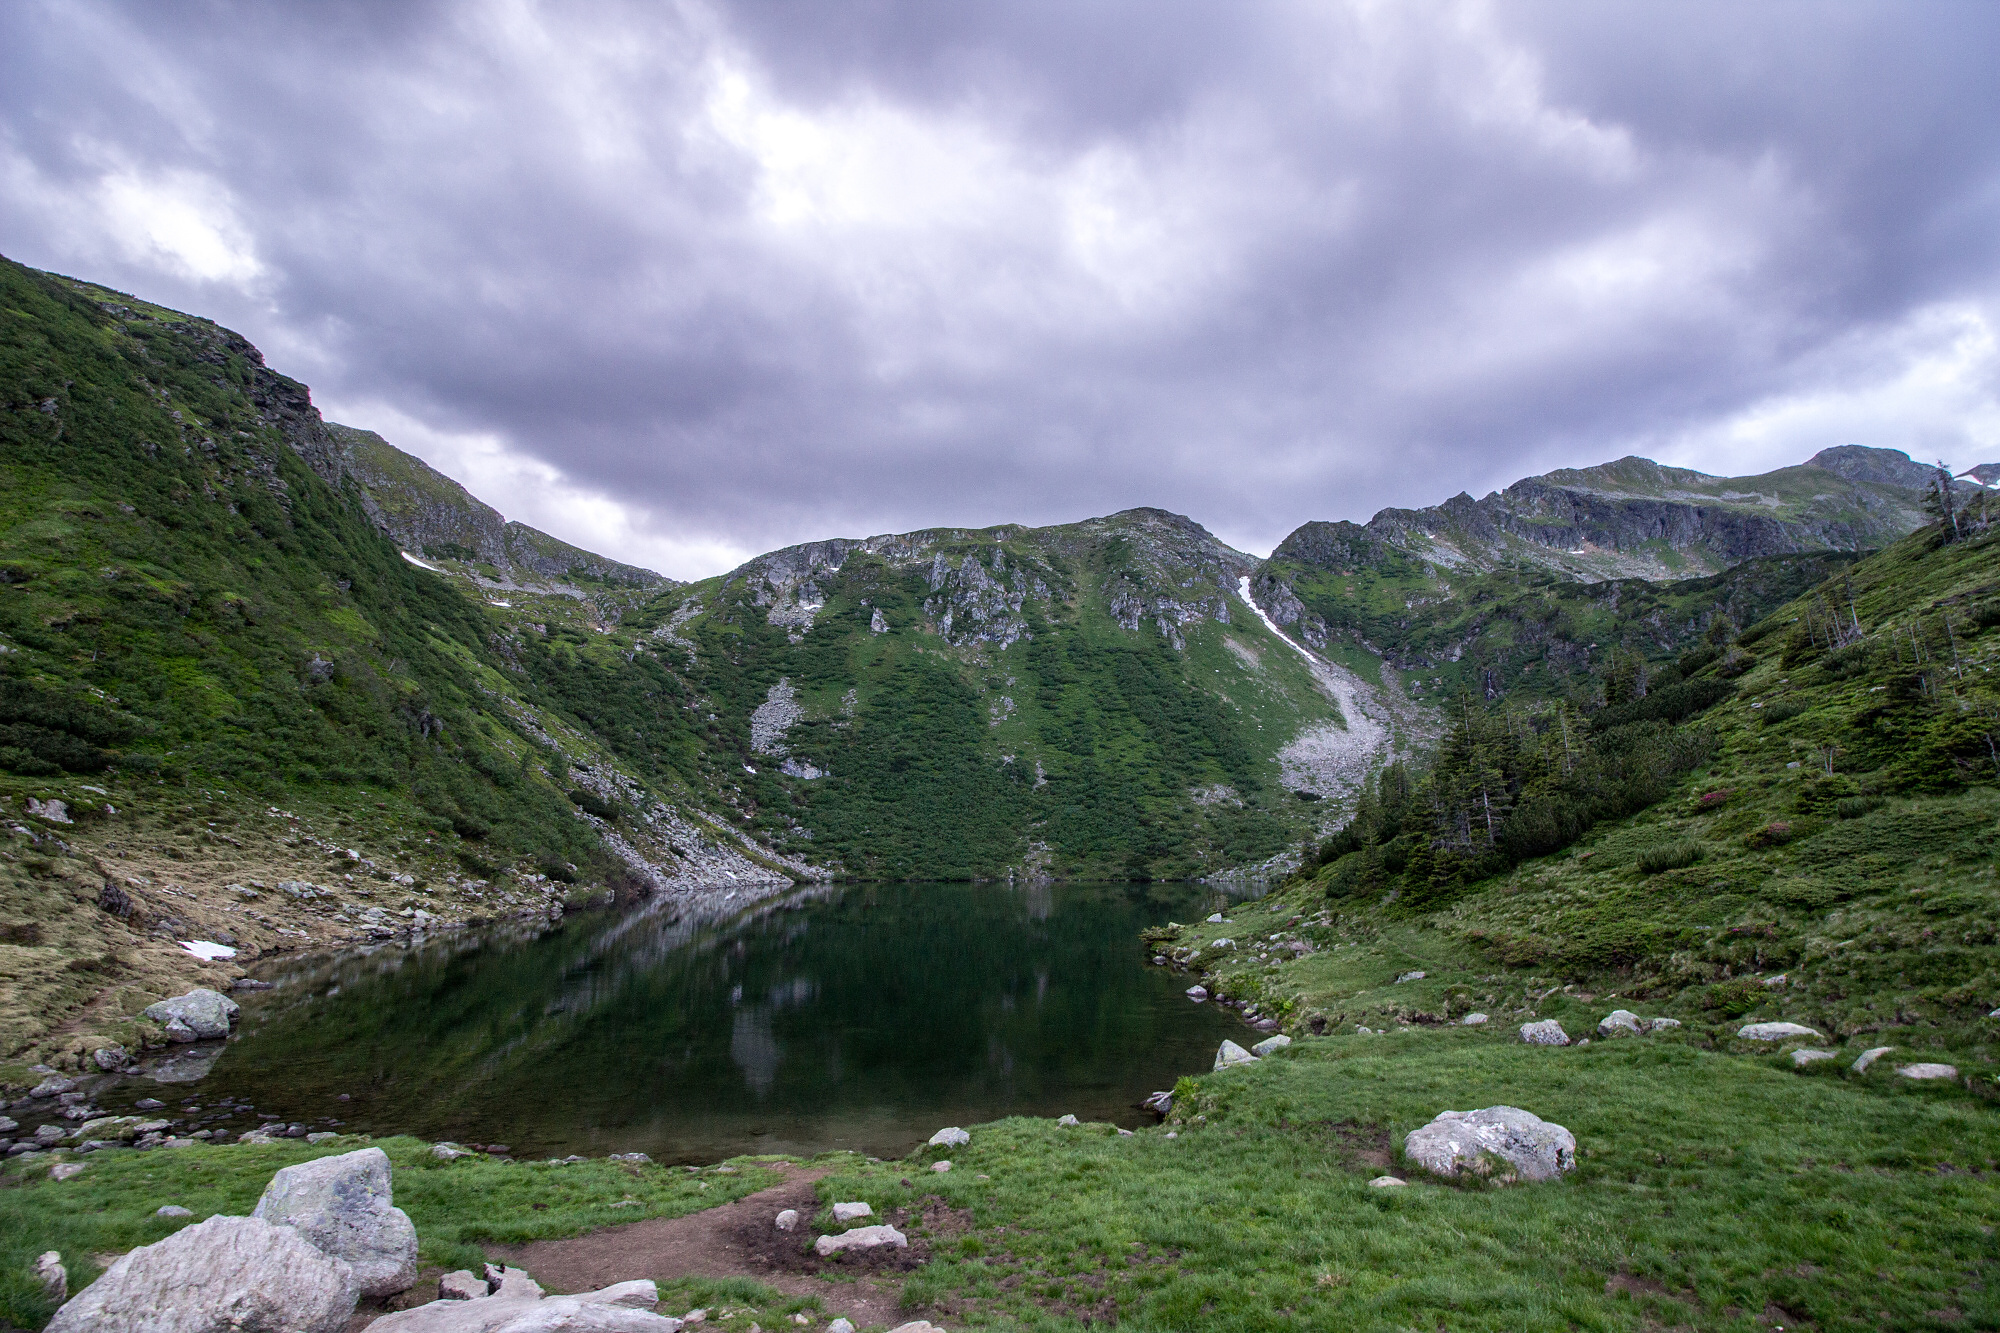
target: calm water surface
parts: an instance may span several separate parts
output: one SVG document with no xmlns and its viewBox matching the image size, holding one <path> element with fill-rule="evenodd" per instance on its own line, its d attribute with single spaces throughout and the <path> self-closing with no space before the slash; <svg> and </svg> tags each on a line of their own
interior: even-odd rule
<svg viewBox="0 0 2000 1333">
<path fill-rule="evenodd" d="M 1233 1016 L 1184 998 L 1185 977 L 1150 965 L 1137 931 L 1169 919 L 1189 920 L 1226 905 L 1219 891 L 1195 885 L 909 885 L 816 888 L 729 914 L 690 915 L 672 905 L 574 917 L 554 927 L 497 926 L 262 971 L 277 988 L 243 997 L 243 1022 L 209 1074 L 185 1089 L 212 1106 L 231 1097 L 314 1127 L 335 1116 L 345 1130 L 508 1145 L 517 1156 L 643 1150 L 662 1162 L 711 1161 L 737 1153 L 850 1150 L 899 1155 L 943 1125 L 1064 1112 L 1133 1125 L 1151 1120 L 1135 1106 L 1146 1094 L 1209 1066 L 1219 1040 L 1244 1033 Z"/>
</svg>

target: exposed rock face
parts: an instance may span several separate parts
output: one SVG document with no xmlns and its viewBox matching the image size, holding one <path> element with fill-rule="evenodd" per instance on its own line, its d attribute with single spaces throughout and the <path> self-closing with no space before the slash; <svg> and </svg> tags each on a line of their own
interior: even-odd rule
<svg viewBox="0 0 2000 1333">
<path fill-rule="evenodd" d="M 143 1329 L 151 1333 L 341 1333 L 356 1305 L 357 1290 L 351 1266 L 314 1248 L 299 1232 L 252 1217 L 214 1217 L 122 1256 L 93 1284 L 61 1308 L 47 1327 L 50 1333 L 100 1333 L 115 1329 Z"/>
<path fill-rule="evenodd" d="M 145 1008 L 144 1015 L 167 1026 L 169 1039 L 187 1041 L 226 1037 L 239 1012 L 237 1003 L 221 993 L 205 988 L 198 988 L 183 995 L 158 1002 Z"/>
<path fill-rule="evenodd" d="M 1467 1174 L 1534 1181 L 1548 1180 L 1575 1168 L 1576 1139 L 1567 1129 L 1516 1107 L 1497 1106 L 1469 1112 L 1445 1112 L 1406 1137 L 1404 1153 L 1412 1162 L 1435 1175 L 1451 1177 Z"/>
<path fill-rule="evenodd" d="M 381 1148 L 369 1148 L 286 1167 L 275 1174 L 253 1212 L 255 1217 L 295 1229 L 321 1251 L 351 1264 L 359 1292 L 372 1299 L 404 1291 L 416 1281 L 418 1237 L 406 1213 L 392 1206 L 390 1165 Z"/>
</svg>

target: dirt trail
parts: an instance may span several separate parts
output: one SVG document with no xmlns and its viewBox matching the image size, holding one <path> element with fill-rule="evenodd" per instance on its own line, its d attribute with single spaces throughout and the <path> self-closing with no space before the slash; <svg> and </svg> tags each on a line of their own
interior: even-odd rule
<svg viewBox="0 0 2000 1333">
<path fill-rule="evenodd" d="M 748 1277 L 790 1296 L 816 1296 L 827 1319 L 842 1314 L 859 1326 L 898 1324 L 902 1274 L 921 1266 L 929 1247 L 913 1235 L 909 1250 L 875 1251 L 821 1261 L 808 1247 L 815 1234 L 810 1224 L 820 1205 L 813 1185 L 828 1169 L 772 1163 L 788 1174 L 785 1182 L 724 1205 L 673 1219 L 649 1219 L 572 1238 L 509 1246 L 485 1245 L 490 1257 L 527 1270 L 548 1292 L 569 1293 L 598 1289 L 619 1281 L 647 1278 L 663 1281 L 685 1277 Z M 788 1207 L 801 1213 L 801 1227 L 789 1234 L 775 1229 L 775 1215 Z"/>
</svg>

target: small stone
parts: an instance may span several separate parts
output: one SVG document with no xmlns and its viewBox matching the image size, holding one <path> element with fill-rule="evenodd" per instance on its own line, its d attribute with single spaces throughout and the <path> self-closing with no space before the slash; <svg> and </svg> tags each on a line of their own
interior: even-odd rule
<svg viewBox="0 0 2000 1333">
<path fill-rule="evenodd" d="M 1118 1137 L 1130 1137 L 1134 1136 L 1134 1131 L 1120 1127 L 1115 1130 Z"/>
<path fill-rule="evenodd" d="M 44 1124 L 35 1131 L 34 1138 L 37 1143 L 45 1146 L 51 1146 L 67 1137 L 66 1132 L 59 1126 L 52 1124 Z"/>
<path fill-rule="evenodd" d="M 0 1114 L 0 1134 L 13 1134 L 19 1127 L 18 1123 L 11 1118 Z"/>
<path fill-rule="evenodd" d="M 62 1162 L 51 1167 L 49 1173 L 50 1179 L 57 1181 L 68 1180 L 82 1173 L 86 1168 L 86 1163 Z"/>
<path fill-rule="evenodd" d="M 1066 1113 L 1056 1121 L 1058 1126 L 1077 1126 L 1081 1123 L 1075 1115 Z"/>
<path fill-rule="evenodd" d="M 1219 1047 L 1213 1068 L 1218 1071 L 1231 1067 L 1257 1062 L 1259 1058 L 1232 1041 L 1224 1040 Z"/>
<path fill-rule="evenodd" d="M 1425 971 L 1417 970 L 1400 974 L 1396 979 L 1397 984 L 1425 979 L 1427 975 Z"/>
<path fill-rule="evenodd" d="M 1155 1112 L 1163 1117 L 1171 1112 L 1173 1099 L 1170 1091 L 1157 1091 L 1148 1096 L 1142 1104 L 1143 1108 Z"/>
<path fill-rule="evenodd" d="M 1942 1063 L 1920 1062 L 1897 1067 L 1897 1072 L 1901 1077 L 1918 1081 L 1941 1080 L 1955 1080 L 1959 1074 L 1955 1066 Z"/>
<path fill-rule="evenodd" d="M 1643 1030 L 1639 1017 L 1627 1010 L 1619 1009 L 1613 1011 L 1598 1023 L 1596 1029 L 1599 1036 L 1605 1038 L 1642 1034 Z"/>
<path fill-rule="evenodd" d="M 952 1168 L 952 1163 L 949 1161 L 940 1161 L 933 1164 L 930 1169 L 935 1173 L 943 1174 L 949 1172 Z"/>
<path fill-rule="evenodd" d="M 1210 997 L 1207 989 L 1200 985 L 1195 985 L 1188 988 L 1185 992 L 1188 998 L 1198 1003 L 1205 1001 Z"/>
<path fill-rule="evenodd" d="M 706 1308 L 696 1308 L 687 1312 L 682 1318 L 685 1324 L 699 1324 L 705 1322 L 708 1312 Z"/>
<path fill-rule="evenodd" d="M 969 1143 L 970 1135 L 966 1130 L 956 1127 L 948 1127 L 938 1131 L 928 1141 L 928 1146 L 962 1146 Z"/>
<path fill-rule="evenodd" d="M 1680 1020 L 1666 1017 L 1656 1017 L 1646 1021 L 1648 1030 L 1654 1032 L 1666 1031 L 1682 1027 Z"/>
<path fill-rule="evenodd" d="M 1488 1014 L 1480 1012 L 1473 1012 L 1465 1015 L 1460 1021 L 1460 1025 L 1471 1026 L 1485 1025 L 1489 1020 Z"/>
<path fill-rule="evenodd" d="M 92 1059 L 99 1069 L 106 1071 L 113 1071 L 123 1068 L 130 1058 L 123 1046 L 111 1045 L 99 1048 L 92 1052 Z"/>
<path fill-rule="evenodd" d="M 1403 1187 L 1408 1184 L 1405 1180 L 1391 1176 L 1385 1175 L 1370 1180 L 1369 1184 L 1371 1188 L 1394 1188 Z"/>
<path fill-rule="evenodd" d="M 1177 1131 L 1173 1131 L 1169 1130 L 1164 1136 L 1168 1140 L 1177 1139 L 1178 1135 Z"/>
<path fill-rule="evenodd" d="M 833 1205 L 833 1216 L 837 1222 L 848 1222 L 873 1215 L 872 1207 L 868 1203 L 859 1201 L 837 1202 Z"/>
<path fill-rule="evenodd" d="M 1571 1039 L 1557 1020 L 1550 1019 L 1523 1024 L 1518 1031 L 1523 1043 L 1544 1046 L 1568 1046 Z"/>
<path fill-rule="evenodd" d="M 53 1075 L 45 1079 L 28 1092 L 28 1097 L 37 1099 L 55 1097 L 74 1089 L 76 1085 L 75 1080 L 58 1075 Z"/>
<path fill-rule="evenodd" d="M 58 1304 L 66 1301 L 68 1293 L 66 1269 L 61 1262 L 60 1252 L 52 1250 L 41 1254 L 38 1258 L 35 1267 L 36 1278 L 42 1287 L 45 1296 L 50 1302 Z"/>
<path fill-rule="evenodd" d="M 157 1110 L 164 1109 L 166 1104 L 159 1099 L 148 1097 L 137 1100 L 134 1104 L 135 1108 L 141 1110 Z"/>
<path fill-rule="evenodd" d="M 1835 1059 L 1837 1052 L 1805 1048 L 1792 1051 L 1791 1058 L 1795 1068 L 1801 1068 L 1812 1063 Z"/>
<path fill-rule="evenodd" d="M 330 1141 L 340 1136 L 332 1131 L 319 1131 L 306 1134 L 305 1141 L 309 1144 L 317 1144 Z"/>
<path fill-rule="evenodd" d="M 157 1209 L 155 1215 L 159 1217 L 174 1219 L 191 1217 L 195 1214 L 191 1210 L 183 1206 L 172 1204 L 166 1204 Z"/>
<path fill-rule="evenodd" d="M 610 1154 L 607 1160 L 627 1162 L 638 1164 L 651 1164 L 652 1160 L 648 1154 L 640 1152 Z"/>
<path fill-rule="evenodd" d="M 888 1246 L 907 1248 L 907 1236 L 890 1226 L 878 1224 L 851 1229 L 838 1235 L 822 1235 L 815 1242 L 814 1250 L 821 1258 L 850 1249 L 870 1249 Z"/>
<path fill-rule="evenodd" d="M 1746 1025 L 1739 1029 L 1737 1036 L 1741 1039 L 1772 1042 L 1798 1038 L 1816 1038 L 1822 1035 L 1816 1030 L 1800 1024 L 1788 1022 L 1760 1022 Z"/>
<path fill-rule="evenodd" d="M 837 1317 L 827 1324 L 826 1333 L 856 1333 L 855 1327 L 850 1321 L 843 1317 Z"/>
<path fill-rule="evenodd" d="M 1854 1073 L 1865 1073 L 1875 1061 L 1895 1048 L 1891 1046 L 1882 1046 L 1866 1050 L 1849 1066 Z"/>
<path fill-rule="evenodd" d="M 488 1285 L 483 1278 L 475 1275 L 468 1270 L 458 1270 L 445 1274 L 439 1279 L 438 1299 L 442 1301 L 480 1299 L 489 1295 Z"/>
<path fill-rule="evenodd" d="M 1774 989 L 1787 987 L 1788 983 L 1788 975 L 1780 973 L 1765 979 L 1760 984 L 1766 988 Z"/>
<path fill-rule="evenodd" d="M 1292 1038 L 1287 1035 L 1280 1034 L 1268 1037 L 1252 1046 L 1250 1050 L 1252 1054 L 1258 1057 L 1265 1057 L 1292 1044 Z"/>
<path fill-rule="evenodd" d="M 800 1223 L 801 1217 L 798 1211 L 793 1209 L 784 1209 L 776 1215 L 774 1225 L 778 1230 L 788 1232 L 795 1230 Z"/>
<path fill-rule="evenodd" d="M 1218 912 L 1210 915 L 1205 919 L 1208 924 L 1219 924 L 1223 922 L 1224 918 L 1222 914 Z"/>
<path fill-rule="evenodd" d="M 452 1142 L 441 1142 L 432 1145 L 430 1152 L 433 1157 L 442 1161 L 449 1161 L 474 1155 L 462 1146 Z"/>
</svg>

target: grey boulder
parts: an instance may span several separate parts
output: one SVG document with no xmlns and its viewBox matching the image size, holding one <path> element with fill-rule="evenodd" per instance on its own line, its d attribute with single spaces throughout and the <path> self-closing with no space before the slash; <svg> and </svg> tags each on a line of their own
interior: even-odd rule
<svg viewBox="0 0 2000 1333">
<path fill-rule="evenodd" d="M 1292 1039 L 1289 1035 L 1279 1034 L 1265 1038 L 1251 1047 L 1251 1053 L 1258 1057 L 1265 1057 L 1292 1044 Z"/>
<path fill-rule="evenodd" d="M 320 1250 L 352 1265 L 360 1294 L 374 1299 L 397 1293 L 413 1285 L 417 1275 L 417 1238 L 413 1224 L 403 1211 L 392 1206 L 389 1160 L 380 1148 L 369 1148 L 285 1167 L 274 1175 L 252 1214 L 257 1218 L 296 1229 Z"/>
<path fill-rule="evenodd" d="M 1792 1039 L 1817 1038 L 1821 1036 L 1818 1031 L 1804 1025 L 1788 1022 L 1760 1022 L 1746 1025 L 1738 1030 L 1738 1037 L 1747 1040 L 1774 1042 Z"/>
<path fill-rule="evenodd" d="M 1486 1024 L 1489 1020 L 1488 1015 L 1482 1012 L 1473 1012 L 1467 1014 L 1459 1020 L 1461 1025 L 1470 1026 L 1477 1026 Z"/>
<path fill-rule="evenodd" d="M 1955 1066 L 1943 1063 L 1920 1062 L 1897 1067 L 1897 1072 L 1901 1077 L 1917 1081 L 1942 1080 L 1955 1080 L 1959 1073 Z"/>
<path fill-rule="evenodd" d="M 1609 1038 L 1632 1035 L 1641 1035 L 1645 1030 L 1639 1017 L 1627 1010 L 1619 1009 L 1613 1011 L 1597 1024 L 1597 1032 L 1600 1038 Z"/>
<path fill-rule="evenodd" d="M 1851 1065 L 1851 1070 L 1858 1074 L 1865 1073 L 1879 1058 L 1895 1049 L 1893 1046 L 1881 1046 L 1868 1049 L 1861 1053 Z"/>
<path fill-rule="evenodd" d="M 547 1296 L 511 1293 L 504 1289 L 494 1295 L 450 1298 L 386 1315 L 369 1326 L 380 1333 L 677 1333 L 684 1321 L 655 1313 L 659 1293 L 651 1280 L 636 1280 L 573 1296 Z M 473 1277 L 469 1272 L 450 1276 Z"/>
<path fill-rule="evenodd" d="M 1813 1063 L 1836 1059 L 1837 1052 L 1803 1047 L 1791 1052 L 1791 1059 L 1795 1068 L 1802 1068 Z"/>
<path fill-rule="evenodd" d="M 928 1141 L 929 1146 L 961 1146 L 969 1143 L 970 1137 L 968 1132 L 958 1127 L 948 1127 L 938 1131 Z"/>
<path fill-rule="evenodd" d="M 1568 1129 L 1516 1107 L 1498 1106 L 1467 1112 L 1444 1112 L 1406 1137 L 1404 1153 L 1412 1162 L 1435 1175 L 1450 1178 L 1464 1174 L 1530 1181 L 1549 1180 L 1575 1168 L 1576 1141 Z"/>
<path fill-rule="evenodd" d="M 135 1249 L 116 1261 L 97 1281 L 62 1307 L 47 1326 L 48 1333 L 95 1333 L 115 1329 L 143 1329 L 150 1333 L 342 1333 L 355 1307 L 358 1295 L 352 1266 L 318 1250 L 296 1231 L 255 1218 L 217 1216 L 185 1228 L 155 1244 Z"/>
<path fill-rule="evenodd" d="M 143 1010 L 144 1015 L 165 1025 L 170 1039 L 185 1041 L 226 1037 L 239 1012 L 236 1002 L 219 992 L 205 988 L 197 988 L 183 995 L 154 1003 Z"/>
<path fill-rule="evenodd" d="M 819 1256 L 824 1257 L 850 1249 L 871 1249 L 886 1246 L 906 1249 L 908 1241 L 904 1234 L 887 1225 L 872 1225 L 851 1229 L 838 1235 L 829 1234 L 820 1236 L 813 1247 Z"/>
<path fill-rule="evenodd" d="M 1257 1062 L 1259 1058 L 1233 1041 L 1224 1040 L 1218 1049 L 1213 1068 L 1217 1071 L 1232 1067 Z"/>
<path fill-rule="evenodd" d="M 1529 1044 L 1547 1046 L 1568 1046 L 1570 1038 L 1558 1021 L 1552 1019 L 1523 1024 L 1519 1029 L 1520 1041 Z"/>
</svg>

